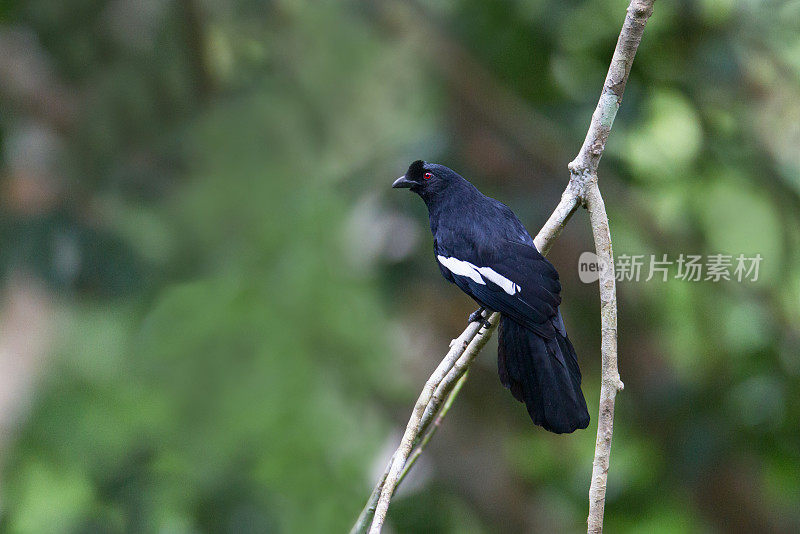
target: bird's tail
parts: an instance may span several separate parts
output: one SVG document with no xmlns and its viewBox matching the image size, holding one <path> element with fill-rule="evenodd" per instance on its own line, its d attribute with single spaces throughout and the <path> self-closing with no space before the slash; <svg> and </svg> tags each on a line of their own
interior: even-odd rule
<svg viewBox="0 0 800 534">
<path fill-rule="evenodd" d="M 581 375 L 575 351 L 567 336 L 556 331 L 554 339 L 545 339 L 503 315 L 499 330 L 498 367 L 501 383 L 509 389 L 517 400 L 524 403 L 533 422 L 554 433 L 570 433 L 579 428 L 586 428 L 590 420 L 585 400 L 581 390 Z"/>
</svg>

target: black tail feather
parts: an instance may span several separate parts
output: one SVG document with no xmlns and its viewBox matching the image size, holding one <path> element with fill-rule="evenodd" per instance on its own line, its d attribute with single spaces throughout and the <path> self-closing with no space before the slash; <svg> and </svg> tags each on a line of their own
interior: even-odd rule
<svg viewBox="0 0 800 534">
<path fill-rule="evenodd" d="M 579 428 L 586 428 L 590 420 L 584 397 L 581 390 L 581 376 L 576 354 L 570 340 L 556 330 L 554 338 L 545 339 L 506 317 L 502 317 L 499 332 L 498 367 L 501 382 L 518 401 L 525 403 L 532 421 L 553 433 L 570 433 Z"/>
</svg>

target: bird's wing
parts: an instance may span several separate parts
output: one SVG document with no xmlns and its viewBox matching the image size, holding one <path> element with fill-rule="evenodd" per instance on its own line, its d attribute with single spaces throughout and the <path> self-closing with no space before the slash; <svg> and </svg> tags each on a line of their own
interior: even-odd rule
<svg viewBox="0 0 800 534">
<path fill-rule="evenodd" d="M 484 305 L 509 317 L 545 338 L 552 338 L 558 323 L 561 286 L 555 268 L 531 245 L 503 239 L 498 242 L 471 248 L 459 246 L 449 250 L 437 242 L 435 249 L 438 263 L 445 277 Z"/>
</svg>

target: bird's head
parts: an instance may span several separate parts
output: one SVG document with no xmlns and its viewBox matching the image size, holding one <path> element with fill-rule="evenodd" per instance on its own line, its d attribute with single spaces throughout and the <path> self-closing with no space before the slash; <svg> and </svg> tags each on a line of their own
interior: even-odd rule
<svg viewBox="0 0 800 534">
<path fill-rule="evenodd" d="M 421 196 L 426 202 L 439 196 L 452 186 L 467 183 L 464 179 L 452 170 L 442 165 L 425 162 L 421 160 L 417 160 L 410 165 L 405 175 L 395 180 L 391 187 L 396 188 L 407 188 Z"/>
</svg>

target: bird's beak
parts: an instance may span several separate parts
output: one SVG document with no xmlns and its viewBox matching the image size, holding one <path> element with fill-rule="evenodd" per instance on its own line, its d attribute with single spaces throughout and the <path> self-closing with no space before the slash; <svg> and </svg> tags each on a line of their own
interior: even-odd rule
<svg viewBox="0 0 800 534">
<path fill-rule="evenodd" d="M 395 180 L 392 185 L 392 188 L 411 188 L 416 183 L 412 181 L 407 179 L 404 175 Z"/>
</svg>

